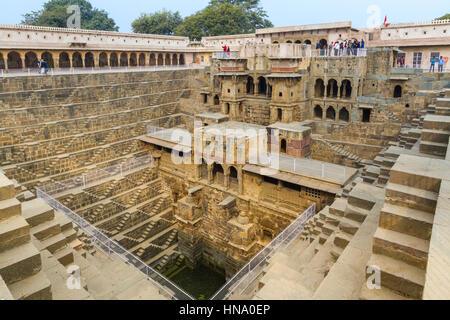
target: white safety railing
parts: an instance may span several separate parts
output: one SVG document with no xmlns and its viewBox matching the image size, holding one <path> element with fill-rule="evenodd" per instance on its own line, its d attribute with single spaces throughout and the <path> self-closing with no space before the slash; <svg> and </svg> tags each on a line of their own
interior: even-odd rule
<svg viewBox="0 0 450 320">
<path fill-rule="evenodd" d="M 170 299 L 179 300 L 195 300 L 194 298 L 173 283 L 123 247 L 96 228 L 77 214 L 65 206 L 55 199 L 38 188 L 36 187 L 37 197 L 42 199 L 52 208 L 63 213 L 75 223 L 84 233 L 90 237 L 92 244 L 107 254 L 112 258 L 115 257 L 120 259 L 129 265 L 133 266 L 145 275 L 152 284 L 159 289 L 159 293 Z"/>
<path fill-rule="evenodd" d="M 255 280 L 263 271 L 269 260 L 279 249 L 286 248 L 301 234 L 306 224 L 316 213 L 316 204 L 314 204 L 303 213 L 268 245 L 263 249 L 254 257 L 210 299 L 213 300 L 226 300 L 235 293 L 241 295 Z"/>
<path fill-rule="evenodd" d="M 103 169 L 98 169 L 77 177 L 60 182 L 54 182 L 36 189 L 36 196 L 42 199 L 50 206 L 54 209 L 63 213 L 75 223 L 85 234 L 89 236 L 93 245 L 94 245 L 111 257 L 116 257 L 122 260 L 126 263 L 134 267 L 147 276 L 148 280 L 160 290 L 160 293 L 170 299 L 181 300 L 195 300 L 194 298 L 148 265 L 95 227 L 76 213 L 55 199 L 54 195 L 78 188 L 85 188 L 105 181 L 105 179 L 130 173 L 154 164 L 152 155 L 136 159 L 132 159 L 123 163 Z"/>
<path fill-rule="evenodd" d="M 355 48 L 345 48 L 333 49 L 335 48 L 329 49 L 330 48 L 326 49 L 321 49 L 311 50 L 311 53 L 312 57 L 366 57 L 367 55 L 367 49 Z"/>
<path fill-rule="evenodd" d="M 137 158 L 133 158 L 116 165 L 110 166 L 106 168 L 96 169 L 75 177 L 70 178 L 63 181 L 56 181 L 50 182 L 40 187 L 40 190 L 45 193 L 53 196 L 71 190 L 78 188 L 84 189 L 100 183 L 106 179 L 109 179 L 116 176 L 122 176 L 152 165 L 154 165 L 154 158 L 150 155 Z"/>
<path fill-rule="evenodd" d="M 50 76 L 59 75 L 82 74 L 105 73 L 134 72 L 145 72 L 168 71 L 202 69 L 206 67 L 195 64 L 190 65 L 176 65 L 154 66 L 146 66 L 124 67 L 95 67 L 73 68 L 48 68 L 46 74 L 42 74 L 41 69 L 35 68 L 13 69 L 4 70 L 6 69 L 0 69 L 0 76 L 3 77 L 30 76 Z"/>
<path fill-rule="evenodd" d="M 213 58 L 216 59 L 236 59 L 240 57 L 240 53 L 236 51 L 232 51 L 234 52 L 214 52 L 213 54 Z"/>
</svg>

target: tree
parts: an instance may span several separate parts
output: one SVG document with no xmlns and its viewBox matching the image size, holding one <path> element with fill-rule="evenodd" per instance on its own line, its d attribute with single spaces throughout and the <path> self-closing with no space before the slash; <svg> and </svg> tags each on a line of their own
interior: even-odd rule
<svg viewBox="0 0 450 320">
<path fill-rule="evenodd" d="M 446 20 L 450 19 L 450 13 L 446 14 L 445 15 L 441 17 L 436 19 L 437 20 Z"/>
<path fill-rule="evenodd" d="M 175 29 L 175 35 L 188 36 L 192 39 L 199 39 L 205 36 L 213 36 L 252 33 L 258 28 L 262 28 L 273 27 L 273 25 L 267 18 L 267 14 L 259 5 L 260 0 L 210 0 L 209 4 L 205 9 L 185 18 L 184 22 Z"/>
<path fill-rule="evenodd" d="M 95 30 L 118 31 L 118 27 L 112 18 L 109 17 L 107 12 L 93 7 L 89 1 L 85 0 L 50 0 L 44 4 L 41 10 L 31 12 L 23 15 L 22 24 L 40 26 L 67 28 L 67 20 L 72 15 L 67 13 L 68 6 L 73 5 L 77 5 L 80 7 L 81 19 L 81 28 Z"/>
<path fill-rule="evenodd" d="M 178 11 L 176 12 L 172 12 L 164 9 L 164 10 L 156 12 L 152 14 L 141 14 L 141 16 L 132 22 L 132 28 L 135 33 L 157 34 L 164 35 L 173 35 L 175 30 L 183 21 L 183 19 Z"/>
</svg>

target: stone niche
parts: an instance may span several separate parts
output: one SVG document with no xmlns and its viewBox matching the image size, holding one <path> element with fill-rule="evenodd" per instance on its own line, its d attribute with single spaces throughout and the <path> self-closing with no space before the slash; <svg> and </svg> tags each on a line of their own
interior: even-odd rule
<svg viewBox="0 0 450 320">
<path fill-rule="evenodd" d="M 292 122 L 290 123 L 276 123 L 268 127 L 271 132 L 269 142 L 271 150 L 279 150 L 279 154 L 284 154 L 295 157 L 301 158 L 308 157 L 311 153 L 311 140 L 312 128 L 303 126 L 300 122 Z M 273 134 L 275 130 L 279 130 L 279 138 L 277 139 Z"/>
</svg>

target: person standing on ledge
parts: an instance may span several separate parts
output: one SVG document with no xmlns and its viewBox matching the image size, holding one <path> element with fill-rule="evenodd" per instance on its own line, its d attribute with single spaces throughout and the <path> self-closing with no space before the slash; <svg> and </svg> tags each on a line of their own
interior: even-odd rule
<svg viewBox="0 0 450 320">
<path fill-rule="evenodd" d="M 41 74 L 41 61 L 39 58 L 36 63 L 37 63 L 38 73 L 39 74 Z"/>
<path fill-rule="evenodd" d="M 41 63 L 42 69 L 42 73 L 45 75 L 47 75 L 48 70 L 47 67 L 47 63 L 44 59 Z"/>
<path fill-rule="evenodd" d="M 433 55 L 430 60 L 430 64 L 431 63 L 429 72 L 431 73 L 432 71 L 434 74 L 435 70 L 435 65 L 437 61 L 437 60 Z"/>
<path fill-rule="evenodd" d="M 443 57 L 444 56 L 441 56 L 438 62 L 438 72 L 443 72 L 443 68 L 444 68 L 445 61 Z"/>
</svg>

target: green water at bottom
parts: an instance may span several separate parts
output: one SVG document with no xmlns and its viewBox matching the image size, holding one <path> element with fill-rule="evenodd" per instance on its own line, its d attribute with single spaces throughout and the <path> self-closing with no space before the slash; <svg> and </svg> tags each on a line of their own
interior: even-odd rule
<svg viewBox="0 0 450 320">
<path fill-rule="evenodd" d="M 225 276 L 204 265 L 201 265 L 195 269 L 191 269 L 187 267 L 173 277 L 172 276 L 171 281 L 187 292 L 195 298 L 201 300 L 206 300 L 212 297 L 226 282 Z"/>
</svg>

